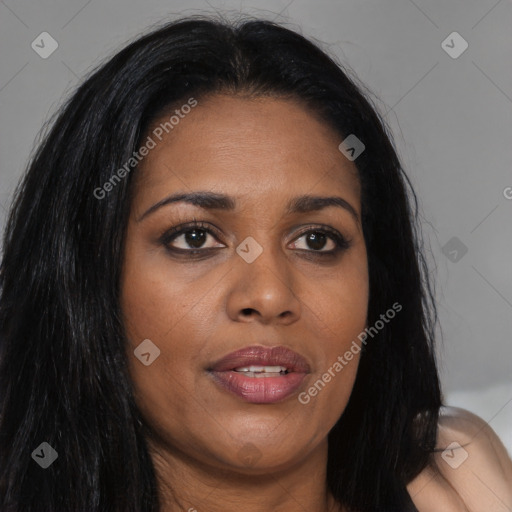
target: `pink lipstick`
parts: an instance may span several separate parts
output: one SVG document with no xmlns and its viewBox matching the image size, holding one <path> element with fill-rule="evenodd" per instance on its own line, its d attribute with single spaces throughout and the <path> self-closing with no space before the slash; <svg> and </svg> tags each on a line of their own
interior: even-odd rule
<svg viewBox="0 0 512 512">
<path fill-rule="evenodd" d="M 281 346 L 271 348 L 262 346 L 251 346 L 229 354 L 212 365 L 208 370 L 216 383 L 226 390 L 236 395 L 245 401 L 253 403 L 273 403 L 283 400 L 293 394 L 300 386 L 306 376 L 310 371 L 309 365 L 301 355 L 285 347 Z"/>
</svg>

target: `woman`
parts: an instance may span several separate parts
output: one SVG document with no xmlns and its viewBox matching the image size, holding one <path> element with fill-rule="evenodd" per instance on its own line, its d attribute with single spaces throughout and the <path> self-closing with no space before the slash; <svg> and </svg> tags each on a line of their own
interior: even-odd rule
<svg viewBox="0 0 512 512">
<path fill-rule="evenodd" d="M 340 66 L 301 35 L 266 21 L 251 21 L 235 26 L 205 18 L 188 18 L 167 25 L 129 45 L 91 75 L 67 103 L 34 158 L 17 195 L 6 230 L 1 275 L 0 509 L 4 511 L 227 511 L 389 511 L 494 510 L 511 506 L 512 463 L 496 435 L 481 419 L 464 410 L 443 409 L 434 354 L 435 308 L 407 194 L 408 183 L 382 120 Z"/>
</svg>

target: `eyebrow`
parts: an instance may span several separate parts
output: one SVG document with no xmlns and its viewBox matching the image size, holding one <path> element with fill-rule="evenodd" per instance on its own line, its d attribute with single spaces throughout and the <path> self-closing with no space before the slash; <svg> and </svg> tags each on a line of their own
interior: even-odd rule
<svg viewBox="0 0 512 512">
<path fill-rule="evenodd" d="M 163 199 L 152 206 L 141 215 L 136 222 L 140 222 L 148 216 L 164 206 L 177 202 L 185 202 L 197 206 L 206 210 L 222 210 L 231 211 L 236 209 L 236 200 L 230 196 L 206 191 L 197 191 L 199 192 L 181 193 L 171 195 Z M 328 207 L 339 207 L 349 212 L 358 224 L 360 222 L 358 214 L 351 204 L 341 197 L 335 196 L 326 196 L 303 195 L 292 199 L 288 204 L 285 213 L 289 215 L 295 213 L 306 213 L 321 210 Z"/>
</svg>

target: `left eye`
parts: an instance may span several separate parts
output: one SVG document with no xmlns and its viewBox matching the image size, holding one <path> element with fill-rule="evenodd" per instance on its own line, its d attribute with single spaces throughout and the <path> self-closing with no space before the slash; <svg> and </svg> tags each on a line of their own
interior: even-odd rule
<svg viewBox="0 0 512 512">
<path fill-rule="evenodd" d="M 319 230 L 315 231 L 309 231 L 301 235 L 294 243 L 295 247 L 294 248 L 306 250 L 313 250 L 317 252 L 332 252 L 339 246 L 334 239 L 334 236 Z M 302 239 L 306 239 L 304 243 L 309 245 L 309 247 L 303 247 L 297 246 L 297 241 Z M 325 247 L 330 241 L 331 249 L 327 248 L 326 250 L 322 251 Z"/>
</svg>

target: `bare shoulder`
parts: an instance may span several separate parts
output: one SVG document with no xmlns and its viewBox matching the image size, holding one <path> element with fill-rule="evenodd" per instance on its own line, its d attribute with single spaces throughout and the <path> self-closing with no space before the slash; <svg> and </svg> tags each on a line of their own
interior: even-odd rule
<svg viewBox="0 0 512 512">
<path fill-rule="evenodd" d="M 512 510 L 512 460 L 505 447 L 493 429 L 481 418 L 466 410 L 453 407 L 443 407 L 440 412 L 436 452 L 432 458 L 432 463 L 406 487 L 420 512 L 506 512 Z"/>
</svg>

